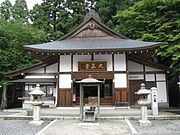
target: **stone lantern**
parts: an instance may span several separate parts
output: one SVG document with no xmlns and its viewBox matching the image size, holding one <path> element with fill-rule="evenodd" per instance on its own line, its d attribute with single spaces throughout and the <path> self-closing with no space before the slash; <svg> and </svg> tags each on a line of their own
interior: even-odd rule
<svg viewBox="0 0 180 135">
<path fill-rule="evenodd" d="M 40 86 L 41 85 L 37 84 L 35 89 L 28 94 L 32 95 L 33 99 L 32 101 L 33 109 L 33 121 L 32 121 L 28 124 L 38 125 L 40 125 L 44 122 L 40 120 L 40 110 L 41 106 L 43 103 L 41 99 L 41 96 L 46 94 L 44 92 L 40 90 Z"/>
<path fill-rule="evenodd" d="M 148 101 L 148 95 L 152 93 L 150 92 L 152 91 L 145 89 L 145 85 L 143 82 L 141 85 L 140 91 L 139 89 L 137 92 L 134 93 L 141 96 L 142 97 L 138 100 L 138 104 L 141 105 L 141 120 L 139 120 L 140 127 L 141 126 L 150 126 L 151 124 L 151 123 L 147 118 L 148 113 L 147 112 L 147 105 L 151 103 Z"/>
</svg>

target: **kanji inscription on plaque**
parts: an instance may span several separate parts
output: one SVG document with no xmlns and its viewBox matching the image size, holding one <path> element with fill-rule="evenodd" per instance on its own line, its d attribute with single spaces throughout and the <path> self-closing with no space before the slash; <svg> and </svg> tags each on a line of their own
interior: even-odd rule
<svg viewBox="0 0 180 135">
<path fill-rule="evenodd" d="M 87 71 L 85 72 L 92 71 L 107 71 L 107 62 L 105 61 L 79 61 L 78 63 L 78 67 L 79 71 Z"/>
</svg>

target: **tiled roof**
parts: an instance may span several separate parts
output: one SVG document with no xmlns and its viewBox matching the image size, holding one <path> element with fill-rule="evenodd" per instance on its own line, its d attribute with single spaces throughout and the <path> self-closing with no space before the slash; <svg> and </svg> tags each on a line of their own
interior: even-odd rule
<svg viewBox="0 0 180 135">
<path fill-rule="evenodd" d="M 47 43 L 42 44 L 30 45 L 23 46 L 29 50 L 48 51 L 56 52 L 67 51 L 90 51 L 97 50 L 95 51 L 102 50 L 128 50 L 126 51 L 133 50 L 142 49 L 146 49 L 159 46 L 162 43 L 160 42 L 147 42 L 134 40 L 128 39 L 84 39 L 80 40 L 67 40 L 55 41 Z"/>
</svg>

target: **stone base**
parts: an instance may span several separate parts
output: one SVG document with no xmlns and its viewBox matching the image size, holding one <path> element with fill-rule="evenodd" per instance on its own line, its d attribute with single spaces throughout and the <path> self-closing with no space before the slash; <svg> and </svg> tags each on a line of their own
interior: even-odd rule
<svg viewBox="0 0 180 135">
<path fill-rule="evenodd" d="M 40 124 L 44 123 L 44 121 L 33 121 L 29 122 L 29 124 L 34 125 L 42 125 Z"/>
<path fill-rule="evenodd" d="M 142 127 L 146 127 L 151 126 L 151 121 L 147 120 L 139 120 L 139 125 Z"/>
</svg>

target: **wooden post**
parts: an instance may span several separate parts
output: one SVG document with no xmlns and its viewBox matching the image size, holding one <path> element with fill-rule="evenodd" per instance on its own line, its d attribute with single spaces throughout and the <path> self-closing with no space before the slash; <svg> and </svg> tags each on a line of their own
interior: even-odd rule
<svg viewBox="0 0 180 135">
<path fill-rule="evenodd" d="M 83 118 L 83 88 L 81 83 L 80 85 L 80 119 L 82 122 Z"/>
<path fill-rule="evenodd" d="M 3 85 L 2 88 L 3 91 L 2 92 L 1 107 L 1 109 L 5 109 L 7 105 L 7 99 L 6 92 L 7 94 L 7 89 L 6 85 Z"/>
<path fill-rule="evenodd" d="M 98 84 L 98 121 L 100 121 L 100 84 Z"/>
<path fill-rule="evenodd" d="M 84 89 L 82 85 L 82 121 L 84 117 Z"/>
</svg>

